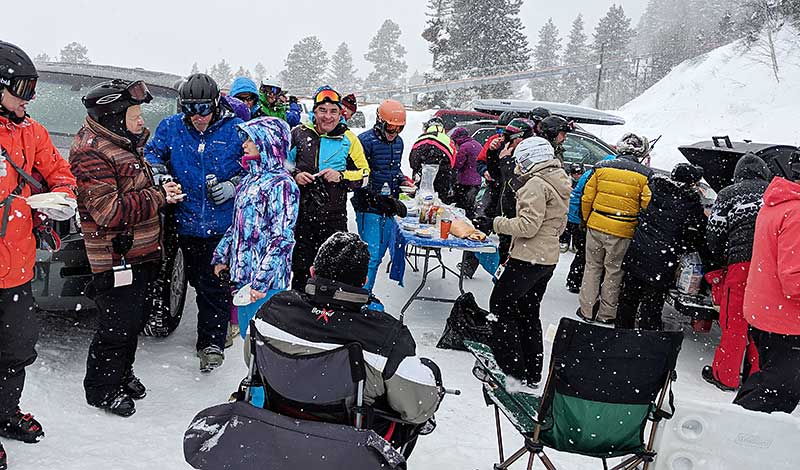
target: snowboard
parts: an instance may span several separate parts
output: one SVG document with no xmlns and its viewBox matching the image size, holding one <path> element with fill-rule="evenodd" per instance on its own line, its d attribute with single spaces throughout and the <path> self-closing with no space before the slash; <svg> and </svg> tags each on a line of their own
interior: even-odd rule
<svg viewBox="0 0 800 470">
<path fill-rule="evenodd" d="M 488 400 L 499 408 L 520 433 L 526 434 L 533 432 L 537 424 L 536 420 L 541 399 L 540 397 L 525 393 L 513 393 L 506 390 L 506 376 L 497 363 L 490 347 L 481 343 L 465 340 L 464 344 L 468 350 L 475 358 L 476 362 L 473 368 L 473 375 L 484 383 L 484 392 Z"/>
</svg>

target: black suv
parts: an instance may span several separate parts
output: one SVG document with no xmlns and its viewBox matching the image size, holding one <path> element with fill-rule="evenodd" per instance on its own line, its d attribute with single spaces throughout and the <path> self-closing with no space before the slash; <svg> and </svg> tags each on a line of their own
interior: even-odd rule
<svg viewBox="0 0 800 470">
<path fill-rule="evenodd" d="M 36 98 L 28 106 L 28 113 L 47 128 L 55 145 L 64 158 L 68 158 L 70 146 L 74 136 L 83 124 L 86 114 L 81 98 L 95 84 L 112 79 L 145 80 L 154 98 L 152 102 L 142 106 L 146 125 L 153 130 L 162 119 L 177 112 L 177 85 L 182 77 L 175 75 L 128 68 L 80 64 L 44 63 L 36 65 L 39 72 Z M 33 294 L 40 309 L 57 311 L 91 309 L 96 307 L 85 295 L 86 287 L 91 278 L 91 270 L 86 254 L 78 215 L 73 220 L 53 223 L 54 230 L 62 240 L 61 251 L 38 250 L 33 283 Z M 180 321 L 187 291 L 182 252 L 177 247 L 173 231 L 168 226 L 165 232 L 165 260 L 156 296 L 157 310 L 145 329 L 146 334 L 165 336 L 172 333 Z"/>
</svg>

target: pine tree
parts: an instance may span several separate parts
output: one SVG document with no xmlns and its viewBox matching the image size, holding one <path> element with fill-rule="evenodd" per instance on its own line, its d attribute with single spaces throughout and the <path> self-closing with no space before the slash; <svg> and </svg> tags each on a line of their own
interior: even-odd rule
<svg viewBox="0 0 800 470">
<path fill-rule="evenodd" d="M 246 69 L 242 66 L 240 66 L 234 75 L 234 78 L 240 77 L 244 77 L 248 78 L 252 80 L 252 75 L 250 71 Z"/>
<path fill-rule="evenodd" d="M 293 94 L 310 96 L 317 87 L 321 85 L 325 77 L 325 72 L 328 66 L 328 58 L 321 42 L 316 36 L 310 36 L 302 39 L 293 46 L 284 63 L 286 69 L 282 71 L 280 75 L 282 87 Z"/>
<path fill-rule="evenodd" d="M 51 61 L 51 57 L 46 53 L 43 52 L 38 54 L 32 59 L 36 63 L 50 62 Z"/>
<path fill-rule="evenodd" d="M 530 69 L 530 50 L 527 37 L 519 14 L 523 0 L 453 0 L 454 10 L 449 40 L 454 46 L 452 52 L 442 65 L 442 69 L 447 79 L 474 77 L 521 71 Z M 463 102 L 476 97 L 489 98 L 509 98 L 512 94 L 512 85 L 508 82 L 478 87 L 468 90 L 460 90 L 458 94 L 459 100 Z"/>
<path fill-rule="evenodd" d="M 603 62 L 601 89 L 600 107 L 604 109 L 615 109 L 628 101 L 632 98 L 634 77 L 631 67 L 631 54 L 629 48 L 634 32 L 631 26 L 631 20 L 625 14 L 621 6 L 612 5 L 606 15 L 599 21 L 594 33 L 593 54 L 597 63 Z"/>
<path fill-rule="evenodd" d="M 258 87 L 262 81 L 268 78 L 267 70 L 264 65 L 259 61 L 254 68 L 254 73 L 253 78 Z"/>
<path fill-rule="evenodd" d="M 196 74 L 199 73 L 199 67 L 197 62 L 194 62 L 190 71 L 190 75 Z"/>
<path fill-rule="evenodd" d="M 349 93 L 345 90 L 353 90 L 359 86 L 359 80 L 356 74 L 357 71 L 353 64 L 353 57 L 347 44 L 343 41 L 338 47 L 331 59 L 328 81 L 333 88 L 343 93 Z"/>
<path fill-rule="evenodd" d="M 212 66 L 209 72 L 209 74 L 217 83 L 220 88 L 225 88 L 229 87 L 233 79 L 233 75 L 231 67 L 223 58 L 218 64 Z"/>
<path fill-rule="evenodd" d="M 88 56 L 88 51 L 87 47 L 77 42 L 73 42 L 66 45 L 61 49 L 59 59 L 60 62 L 83 64 L 89 64 L 91 61 Z"/>
<path fill-rule="evenodd" d="M 591 86 L 592 72 L 594 68 L 590 63 L 589 50 L 587 44 L 587 39 L 584 29 L 584 23 L 582 15 L 580 13 L 573 22 L 564 54 L 563 59 L 564 65 L 576 67 L 584 66 L 584 68 L 575 69 L 567 72 L 562 79 L 563 95 L 563 99 L 572 104 L 579 104 L 583 102 L 589 94 Z"/>
<path fill-rule="evenodd" d="M 370 42 L 368 51 L 363 57 L 372 64 L 374 69 L 366 78 L 366 89 L 384 89 L 398 87 L 401 78 L 407 70 L 407 64 L 403 59 L 406 54 L 406 50 L 399 42 L 401 31 L 399 25 L 387 18 Z M 382 94 L 380 95 L 388 98 L 388 95 Z"/>
<path fill-rule="evenodd" d="M 549 18 L 547 22 L 540 28 L 538 41 L 533 51 L 533 56 L 534 66 L 536 70 L 543 70 L 552 69 L 560 65 L 559 53 L 561 49 L 561 40 L 558 29 L 553 22 L 552 18 Z M 530 87 L 534 99 L 539 100 L 543 100 L 556 102 L 561 101 L 560 86 L 558 77 L 543 77 L 531 80 Z"/>
<path fill-rule="evenodd" d="M 424 83 L 433 83 L 447 79 L 446 64 L 452 63 L 451 57 L 452 51 L 450 45 L 451 27 L 454 13 L 453 0 L 428 0 L 426 27 L 421 36 L 429 43 L 429 50 L 433 56 L 432 69 L 424 74 Z M 446 106 L 449 101 L 449 93 L 444 91 L 426 93 L 420 101 L 421 105 L 429 108 Z"/>
</svg>

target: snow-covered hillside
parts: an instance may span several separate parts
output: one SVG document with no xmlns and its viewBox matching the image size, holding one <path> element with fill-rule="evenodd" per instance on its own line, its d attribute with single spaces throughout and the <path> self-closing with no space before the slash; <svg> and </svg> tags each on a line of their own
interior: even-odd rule
<svg viewBox="0 0 800 470">
<path fill-rule="evenodd" d="M 638 97 L 621 108 L 618 113 L 624 116 L 627 122 L 625 126 L 605 127 L 591 126 L 592 131 L 612 143 L 626 131 L 640 132 L 649 137 L 663 136 L 653 153 L 652 165 L 661 168 L 670 168 L 676 163 L 684 160 L 677 150 L 677 146 L 705 140 L 717 135 L 729 135 L 732 140 L 751 140 L 757 142 L 780 143 L 796 145 L 800 143 L 797 120 L 800 97 L 800 55 L 796 52 L 800 41 L 800 32 L 786 25 L 776 36 L 775 44 L 780 72 L 780 83 L 776 80 L 766 59 L 756 48 L 744 54 L 738 41 L 681 64 L 664 78 Z"/>
</svg>

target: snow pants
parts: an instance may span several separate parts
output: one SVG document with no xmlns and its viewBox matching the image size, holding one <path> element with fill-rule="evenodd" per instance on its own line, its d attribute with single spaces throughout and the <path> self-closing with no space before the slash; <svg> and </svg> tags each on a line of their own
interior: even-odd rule
<svg viewBox="0 0 800 470">
<path fill-rule="evenodd" d="M 12 416 L 18 408 L 25 380 L 25 368 L 33 363 L 37 356 L 35 349 L 39 333 L 39 329 L 34 306 L 30 281 L 22 285 L 10 288 L 0 289 L 0 331 L 4 332 L 0 336 L 0 419 Z"/>
<path fill-rule="evenodd" d="M 332 235 L 337 232 L 347 232 L 347 219 L 346 214 L 341 216 L 321 221 L 311 218 L 302 217 L 302 210 L 295 227 L 295 245 L 292 260 L 292 289 L 303 293 L 310 275 L 310 269 L 321 245 Z"/>
<path fill-rule="evenodd" d="M 750 333 L 758 350 L 759 372 L 753 374 L 744 381 L 738 393 L 734 403 L 751 410 L 771 413 L 776 411 L 780 411 L 791 414 L 800 402 L 800 336 L 771 333 L 750 327 Z"/>
<path fill-rule="evenodd" d="M 229 287 L 218 277 L 213 272 L 213 267 L 211 263 L 214 251 L 222 237 L 218 236 L 203 238 L 184 236 L 180 236 L 179 241 L 184 257 L 187 276 L 189 284 L 196 290 L 196 299 L 198 310 L 197 335 L 196 348 L 199 351 L 214 344 L 223 351 L 227 335 L 227 330 L 231 315 L 232 295 Z"/>
<path fill-rule="evenodd" d="M 536 383 L 541 380 L 543 361 L 543 347 L 542 328 L 540 318 L 540 305 L 548 283 L 553 274 L 555 266 L 538 265 L 512 258 L 506 263 L 506 268 L 494 286 L 490 299 L 490 312 L 498 318 L 492 323 L 492 339 L 490 344 L 498 364 L 505 373 L 530 383 Z"/>
<path fill-rule="evenodd" d="M 579 297 L 580 307 L 583 316 L 587 318 L 593 318 L 593 309 L 599 295 L 600 302 L 596 320 L 602 321 L 612 321 L 616 318 L 619 292 L 623 276 L 622 264 L 626 252 L 631 240 L 614 236 L 589 228 L 586 237 L 586 264 Z"/>
<path fill-rule="evenodd" d="M 662 330 L 662 312 L 668 291 L 666 287 L 654 285 L 630 273 L 626 272 L 623 277 L 615 325 L 619 328 L 634 329 L 638 317 L 638 328 L 645 330 Z"/>
<path fill-rule="evenodd" d="M 571 264 L 566 283 L 568 289 L 575 289 L 579 290 L 581 286 L 584 273 L 586 258 L 586 229 L 581 228 L 579 224 L 568 223 L 568 231 L 572 225 L 572 243 L 575 249 L 575 255 Z"/>
<path fill-rule="evenodd" d="M 86 399 L 90 405 L 98 406 L 113 396 L 133 372 L 138 337 L 151 313 L 153 300 L 150 294 L 158 277 L 160 267 L 158 263 L 151 262 L 133 266 L 133 283 L 127 286 L 114 287 L 114 273 L 110 271 L 94 274 L 92 282 L 94 293 L 94 300 L 99 310 L 98 318 L 99 323 L 89 348 L 84 386 Z"/>
<path fill-rule="evenodd" d="M 357 229 L 360 237 L 369 247 L 370 258 L 367 283 L 363 287 L 369 291 L 372 292 L 379 267 L 384 257 L 389 245 L 389 241 L 393 230 L 395 230 L 396 223 L 393 217 L 379 214 L 364 212 L 356 212 Z"/>
<path fill-rule="evenodd" d="M 743 308 L 744 296 L 750 264 L 750 261 L 728 265 L 723 283 L 719 320 L 722 333 L 712 364 L 712 369 L 714 377 L 725 385 L 734 388 L 739 388 L 743 370 L 748 372 L 744 376 L 759 372 L 758 351 L 748 332 L 749 326 L 743 315 Z"/>
</svg>

